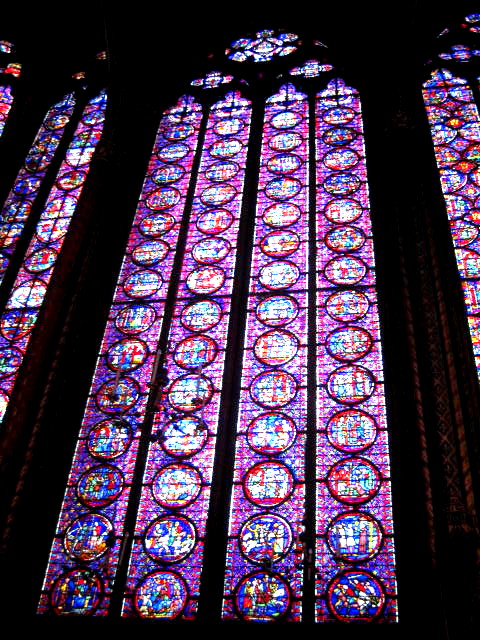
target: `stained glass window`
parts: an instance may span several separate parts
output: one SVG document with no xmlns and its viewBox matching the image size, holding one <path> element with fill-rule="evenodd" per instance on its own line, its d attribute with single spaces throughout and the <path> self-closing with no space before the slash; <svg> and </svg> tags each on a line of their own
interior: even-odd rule
<svg viewBox="0 0 480 640">
<path fill-rule="evenodd" d="M 18 273 L 4 310 L 0 318 L 0 350 L 2 362 L 0 389 L 0 420 L 3 420 L 21 363 L 29 343 L 32 331 L 45 298 L 58 255 L 61 249 L 90 166 L 90 162 L 102 132 L 106 102 L 106 92 L 102 91 L 88 102 L 75 131 L 37 224 L 22 265 Z M 39 134 L 7 201 L 6 212 L 13 217 L 12 223 L 3 225 L 11 235 L 13 243 L 21 231 L 21 226 L 42 179 L 42 175 L 59 141 L 58 135 L 51 135 L 51 131 L 61 131 L 67 122 L 73 106 L 71 95 L 53 108 Z"/>
<path fill-rule="evenodd" d="M 463 45 L 452 47 L 456 55 L 440 53 L 438 57 L 443 61 L 461 62 L 461 66 L 455 68 L 455 73 L 447 68 L 434 69 L 424 85 L 423 94 L 431 130 L 434 148 L 454 246 L 458 270 L 460 275 L 478 375 L 480 376 L 480 250 L 478 205 L 480 194 L 478 175 L 480 164 L 480 117 L 474 93 L 478 89 L 480 69 L 475 63 L 475 56 L 479 55 L 480 51 Z M 474 44 L 480 45 L 478 30 L 479 14 L 471 14 L 464 19 L 473 35 Z"/>
<path fill-rule="evenodd" d="M 41 596 L 39 613 L 62 615 L 116 615 L 164 620 L 196 620 L 208 604 L 212 580 L 223 585 L 223 603 L 217 598 L 217 619 L 244 621 L 393 622 L 397 620 L 388 446 L 381 349 L 360 100 L 357 92 L 335 76 L 333 66 L 301 55 L 303 41 L 294 33 L 265 30 L 232 43 L 223 59 L 214 59 L 215 69 L 190 82 L 188 95 L 163 113 L 136 213 L 98 359 Z M 241 66 L 268 89 L 243 95 L 234 89 L 243 80 Z M 226 544 L 212 548 L 212 530 L 220 531 Z M 315 602 L 315 613 L 305 617 L 304 597 Z M 42 295 L 33 286 L 22 297 Z M 211 562 L 220 569 L 212 577 Z"/>
</svg>

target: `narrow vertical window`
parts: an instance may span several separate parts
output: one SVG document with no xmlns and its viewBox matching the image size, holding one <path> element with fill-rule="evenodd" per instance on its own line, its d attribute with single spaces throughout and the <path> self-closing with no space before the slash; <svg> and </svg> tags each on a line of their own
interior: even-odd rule
<svg viewBox="0 0 480 640">
<path fill-rule="evenodd" d="M 75 104 L 75 98 L 73 94 L 69 94 L 49 110 L 10 192 L 3 207 L 2 214 L 2 222 L 0 226 L 0 285 L 3 280 L 4 275 L 23 229 L 39 191 L 40 187 L 63 135 L 66 126 L 71 118 Z"/>
<path fill-rule="evenodd" d="M 90 100 L 84 110 L 82 118 L 78 125 L 38 223 L 4 311 L 0 319 L 0 351 L 2 358 L 2 366 L 0 382 L 0 421 L 4 417 L 20 366 L 45 297 L 58 255 L 60 251 L 89 169 L 89 164 L 102 132 L 106 97 L 103 90 L 98 96 Z"/>
<path fill-rule="evenodd" d="M 58 615 L 103 615 L 107 613 L 121 549 L 125 540 L 125 518 L 152 375 L 154 371 L 157 344 L 163 320 L 164 309 L 196 146 L 202 107 L 185 97 L 162 117 L 134 221 L 102 344 L 52 550 L 38 612 L 52 611 Z"/>
<path fill-rule="evenodd" d="M 305 486 L 304 466 L 307 390 L 306 352 L 307 310 L 308 212 L 308 103 L 305 95 L 298 93 L 292 85 L 287 85 L 266 101 L 257 198 L 257 207 L 242 371 L 226 571 L 223 616 L 228 619 L 237 618 L 252 621 L 271 621 L 284 617 L 298 622 L 301 618 L 302 571 L 297 542 L 303 530 Z"/>
<path fill-rule="evenodd" d="M 317 443 L 317 622 L 336 621 L 346 622 L 396 621 L 396 592 L 390 486 L 390 471 L 385 409 L 382 356 L 375 286 L 375 272 L 361 111 L 358 93 L 339 80 L 334 80 L 317 97 L 316 110 L 317 160 L 317 284 L 318 290 L 317 341 L 318 402 Z"/>
</svg>

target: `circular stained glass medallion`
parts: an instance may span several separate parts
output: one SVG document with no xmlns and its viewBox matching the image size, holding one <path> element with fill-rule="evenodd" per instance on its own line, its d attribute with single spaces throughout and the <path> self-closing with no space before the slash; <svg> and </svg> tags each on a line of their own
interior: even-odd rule
<svg viewBox="0 0 480 640">
<path fill-rule="evenodd" d="M 149 209 L 156 210 L 164 210 L 172 207 L 180 201 L 180 192 L 176 189 L 172 187 L 163 187 L 150 193 L 146 200 L 146 204 Z"/>
<path fill-rule="evenodd" d="M 223 238 L 211 237 L 210 238 L 206 238 L 196 243 L 192 249 L 192 256 L 199 264 L 213 264 L 222 261 L 229 253 L 231 249 L 230 243 Z"/>
<path fill-rule="evenodd" d="M 189 555 L 195 545 L 196 539 L 196 534 L 194 526 L 191 521 L 184 517 L 172 515 L 169 515 L 158 518 L 149 524 L 144 536 L 143 541 L 146 553 L 157 562 L 172 563 L 181 561 Z"/>
<path fill-rule="evenodd" d="M 357 134 L 355 130 L 347 127 L 335 127 L 325 131 L 322 136 L 322 138 L 325 144 L 333 146 L 341 146 L 350 144 L 356 138 Z"/>
<path fill-rule="evenodd" d="M 335 321 L 348 322 L 359 320 L 365 316 L 369 308 L 369 301 L 366 295 L 361 292 L 353 290 L 344 290 L 333 294 L 328 297 L 326 303 L 326 308 L 327 312 Z"/>
<path fill-rule="evenodd" d="M 126 338 L 110 346 L 108 350 L 106 357 L 107 364 L 110 369 L 114 371 L 132 371 L 143 365 L 148 354 L 148 350 L 146 344 L 141 340 L 133 338 Z"/>
<path fill-rule="evenodd" d="M 352 403 L 353 404 L 365 401 L 373 393 L 375 386 L 375 381 L 371 372 L 366 368 L 355 365 L 347 365 L 334 370 L 330 375 L 327 382 L 327 388 L 330 395 L 338 402 L 346 404 Z"/>
<path fill-rule="evenodd" d="M 137 401 L 139 394 L 139 390 L 137 382 L 131 378 L 126 377 L 118 381 L 114 380 L 107 381 L 100 387 L 95 396 L 97 405 L 100 410 L 106 413 L 116 413 L 120 411 L 124 411 L 132 407 Z"/>
<path fill-rule="evenodd" d="M 62 238 L 67 234 L 70 222 L 70 218 L 51 218 L 42 221 L 37 227 L 35 232 L 37 237 L 41 242 L 48 243 L 56 242 Z"/>
<path fill-rule="evenodd" d="M 349 223 L 358 219 L 362 213 L 362 207 L 356 200 L 350 199 L 335 199 L 337 200 L 332 200 L 326 205 L 324 213 L 326 218 L 331 222 L 336 223 Z"/>
<path fill-rule="evenodd" d="M 132 273 L 125 279 L 123 288 L 126 295 L 133 298 L 151 297 L 159 290 L 163 282 L 161 275 L 156 271 L 144 269 L 146 270 L 139 270 Z"/>
<path fill-rule="evenodd" d="M 353 120 L 355 116 L 355 112 L 351 108 L 345 107 L 333 107 L 326 110 L 323 114 L 323 120 L 329 124 L 336 125 L 347 124 Z"/>
<path fill-rule="evenodd" d="M 132 252 L 132 261 L 139 266 L 152 266 L 164 260 L 167 255 L 170 248 L 168 244 L 160 239 L 156 241 L 145 241 L 135 247 Z"/>
<path fill-rule="evenodd" d="M 326 167 L 332 170 L 339 171 L 344 171 L 353 168 L 358 163 L 360 158 L 355 151 L 347 148 L 336 149 L 329 152 L 323 157 L 323 161 Z"/>
<path fill-rule="evenodd" d="M 78 518 L 71 523 L 65 531 L 64 542 L 65 549 L 68 555 L 83 562 L 90 562 L 98 558 L 105 553 L 113 541 L 113 527 L 110 521 L 104 516 L 97 514 L 88 514 Z"/>
<path fill-rule="evenodd" d="M 277 290 L 287 288 L 296 283 L 300 275 L 299 269 L 296 264 L 289 261 L 284 261 L 278 260 L 267 264 L 260 270 L 259 279 L 260 283 L 266 288 L 272 290 Z"/>
<path fill-rule="evenodd" d="M 288 203 L 278 203 L 268 207 L 263 214 L 263 220 L 266 225 L 277 228 L 281 228 L 290 226 L 298 221 L 301 215 L 301 210 L 297 205 Z"/>
<path fill-rule="evenodd" d="M 180 377 L 173 381 L 168 392 L 168 398 L 172 407 L 177 410 L 187 412 L 199 409 L 209 402 L 213 394 L 213 387 L 211 381 L 204 376 L 195 374 L 190 374 Z"/>
<path fill-rule="evenodd" d="M 291 128 L 295 126 L 302 120 L 302 116 L 298 112 L 290 111 L 284 111 L 277 114 L 271 118 L 270 123 L 274 129 L 286 129 Z"/>
<path fill-rule="evenodd" d="M 220 233 L 229 228 L 234 219 L 232 214 L 227 209 L 213 209 L 205 212 L 199 215 L 196 225 L 199 231 L 206 234 L 212 235 Z"/>
<path fill-rule="evenodd" d="M 31 273 L 40 273 L 49 269 L 53 266 L 57 257 L 57 252 L 52 249 L 44 247 L 39 249 L 28 255 L 25 261 L 24 266 L 27 271 Z"/>
<path fill-rule="evenodd" d="M 64 190 L 71 190 L 81 186 L 86 178 L 86 172 L 78 170 L 72 170 L 67 172 L 60 175 L 57 179 L 56 183 L 58 187 Z"/>
<path fill-rule="evenodd" d="M 264 254 L 270 257 L 286 257 L 294 253 L 298 248 L 300 244 L 300 240 L 297 234 L 292 231 L 286 230 L 276 230 L 269 233 L 261 239 L 259 245 Z"/>
<path fill-rule="evenodd" d="M 16 373 L 22 361 L 23 357 L 22 352 L 18 349 L 11 347 L 5 347 L 0 349 L 0 376 L 2 377 L 9 376 Z"/>
<path fill-rule="evenodd" d="M 85 506 L 92 508 L 102 508 L 113 502 L 120 494 L 123 488 L 123 477 L 121 472 L 115 467 L 108 465 L 102 465 L 93 467 L 82 474 L 77 483 L 76 490 L 78 498 Z"/>
<path fill-rule="evenodd" d="M 32 279 L 15 288 L 12 292 L 10 299 L 8 302 L 8 307 L 15 309 L 26 307 L 29 308 L 34 308 L 38 307 L 42 304 L 46 291 L 46 285 L 42 280 Z"/>
<path fill-rule="evenodd" d="M 165 165 L 159 167 L 153 172 L 151 177 L 153 182 L 160 185 L 168 184 L 176 182 L 182 178 L 186 170 L 180 165 L 171 164 L 169 165 L 165 164 Z"/>
<path fill-rule="evenodd" d="M 333 284 L 341 286 L 357 284 L 363 279 L 367 272 L 367 266 L 362 260 L 353 256 L 346 255 L 337 257 L 329 261 L 325 267 L 325 276 Z"/>
<path fill-rule="evenodd" d="M 224 182 L 230 180 L 237 174 L 239 170 L 239 166 L 234 162 L 225 161 L 215 162 L 206 169 L 205 174 L 207 179 L 213 182 Z"/>
<path fill-rule="evenodd" d="M 277 366 L 282 365 L 288 362 L 296 355 L 299 344 L 298 340 L 291 332 L 281 329 L 273 329 L 261 335 L 257 339 L 254 345 L 254 354 L 257 359 L 264 364 L 272 366 Z"/>
<path fill-rule="evenodd" d="M 264 372 L 255 377 L 250 386 L 250 394 L 255 403 L 266 408 L 278 408 L 286 405 L 295 397 L 297 390 L 297 384 L 295 378 L 291 375 L 283 371 L 270 371 Z"/>
<path fill-rule="evenodd" d="M 242 579 L 235 590 L 235 606 L 239 614 L 245 621 L 268 622 L 280 619 L 289 611 L 291 597 L 287 582 L 281 576 L 265 571 L 258 571 Z"/>
<path fill-rule="evenodd" d="M 350 570 L 342 573 L 333 579 L 328 588 L 327 602 L 332 613 L 337 619 L 343 622 L 370 622 L 381 613 L 385 600 L 384 592 L 378 580 L 372 575 L 363 571 Z"/>
<path fill-rule="evenodd" d="M 201 300 L 192 303 L 183 308 L 180 319 L 183 327 L 188 330 L 196 332 L 209 330 L 218 324 L 222 316 L 222 310 L 220 306 L 216 301 L 210 300 Z"/>
<path fill-rule="evenodd" d="M 360 229 L 352 226 L 345 225 L 329 230 L 325 236 L 325 243 L 329 249 L 339 252 L 348 252 L 355 251 L 361 248 L 366 240 L 364 232 Z"/>
<path fill-rule="evenodd" d="M 217 352 L 217 344 L 213 338 L 203 335 L 192 335 L 185 338 L 178 343 L 175 349 L 174 355 L 174 359 L 177 365 L 185 369 L 204 367 L 210 364 L 215 360 Z"/>
<path fill-rule="evenodd" d="M 132 304 L 121 309 L 115 318 L 115 325 L 118 330 L 125 334 L 135 335 L 147 330 L 151 327 L 156 318 L 155 310 L 150 306 L 142 304 Z"/>
<path fill-rule="evenodd" d="M 159 159 L 165 162 L 175 162 L 180 159 L 184 158 L 189 152 L 189 147 L 184 143 L 174 143 L 163 146 L 165 147 L 159 150 L 158 155 Z"/>
<path fill-rule="evenodd" d="M 274 327 L 286 325 L 291 322 L 297 317 L 299 310 L 297 301 L 289 296 L 273 295 L 265 298 L 258 304 L 255 312 L 257 319 L 265 325 Z"/>
<path fill-rule="evenodd" d="M 371 349 L 373 342 L 372 338 L 369 332 L 362 328 L 349 326 L 337 329 L 329 334 L 326 339 L 326 347 L 331 356 L 341 361 L 354 361 L 366 355 Z"/>
<path fill-rule="evenodd" d="M 208 295 L 216 292 L 222 287 L 225 280 L 225 274 L 222 268 L 214 266 L 204 266 L 196 269 L 189 273 L 186 280 L 186 287 L 192 292 L 199 295 Z"/>
<path fill-rule="evenodd" d="M 302 185 L 300 181 L 294 178 L 286 177 L 274 179 L 267 183 L 265 190 L 267 197 L 274 200 L 286 200 L 291 198 L 298 194 L 302 190 Z"/>
<path fill-rule="evenodd" d="M 32 194 L 37 191 L 41 183 L 41 177 L 37 176 L 28 176 L 24 178 L 16 181 L 13 188 L 13 192 L 18 195 L 27 195 Z"/>
<path fill-rule="evenodd" d="M 287 450 L 294 441 L 296 434 L 295 424 L 292 418 L 284 414 L 272 411 L 258 416 L 253 420 L 248 427 L 247 434 L 247 441 L 250 447 L 255 451 L 263 455 L 277 455 Z"/>
<path fill-rule="evenodd" d="M 376 554 L 382 542 L 382 531 L 377 521 L 371 516 L 365 513 L 359 512 L 342 513 L 334 519 L 329 525 L 327 533 L 327 540 L 330 548 L 335 557 L 348 562 L 364 562 Z"/>
<path fill-rule="evenodd" d="M 376 438 L 377 432 L 376 424 L 374 418 L 370 415 L 362 411 L 355 409 L 347 409 L 333 415 L 330 419 L 327 426 L 327 437 L 330 443 L 337 449 L 346 453 L 355 453 L 363 450 L 372 445 Z"/>
<path fill-rule="evenodd" d="M 139 225 L 140 232 L 147 237 L 159 237 L 171 230 L 175 224 L 175 220 L 172 215 L 165 213 L 158 213 L 156 214 L 151 214 L 144 217 L 141 221 Z"/>
<path fill-rule="evenodd" d="M 72 615 L 79 616 L 92 615 L 98 607 L 102 600 L 103 596 L 103 585 L 99 576 L 93 571 L 89 569 L 71 569 L 62 574 L 54 583 L 50 593 L 50 604 L 53 610 L 56 615 Z"/>
<path fill-rule="evenodd" d="M 294 132 L 283 132 L 275 135 L 270 138 L 268 144 L 271 149 L 278 152 L 284 152 L 293 150 L 297 148 L 302 144 L 303 140 L 302 136 L 298 133 Z"/>
<path fill-rule="evenodd" d="M 173 619 L 179 616 L 183 610 L 186 604 L 188 596 L 188 590 L 185 581 L 177 574 L 171 571 L 157 571 L 150 574 L 139 583 L 135 590 L 134 599 L 134 606 L 141 618 L 147 618 Z"/>
<path fill-rule="evenodd" d="M 161 435 L 160 444 L 166 453 L 174 457 L 186 457 L 194 454 L 201 450 L 207 441 L 208 435 L 208 431 L 204 422 L 193 416 L 188 416 L 170 421 L 164 428 Z"/>
<path fill-rule="evenodd" d="M 282 463 L 271 460 L 258 463 L 249 469 L 246 473 L 243 480 L 243 486 L 245 494 L 248 500 L 254 504 L 261 507 L 275 507 L 282 503 L 289 498 L 293 490 L 294 485 L 294 481 L 292 473 L 288 467 Z"/>
<path fill-rule="evenodd" d="M 183 508 L 195 500 L 199 495 L 201 488 L 201 479 L 198 471 L 193 467 L 185 464 L 175 463 L 164 467 L 157 473 L 152 482 L 152 493 L 155 500 L 163 507 L 173 509 L 177 508 L 179 509 Z"/>
<path fill-rule="evenodd" d="M 295 172 L 302 165 L 302 161 L 300 157 L 294 154 L 288 153 L 282 153 L 271 156 L 267 163 L 267 169 L 274 174 L 289 174 Z"/>
<path fill-rule="evenodd" d="M 217 184 L 208 187 L 202 191 L 200 198 L 202 203 L 207 206 L 215 207 L 223 205 L 231 201 L 237 194 L 236 188 L 229 184 Z"/>
<path fill-rule="evenodd" d="M 244 125 L 241 119 L 237 118 L 222 118 L 215 123 L 213 129 L 217 135 L 228 136 L 237 134 L 243 127 Z"/>
<path fill-rule="evenodd" d="M 351 505 L 362 504 L 370 500 L 377 492 L 381 483 L 379 471 L 371 462 L 363 458 L 357 457 L 351 457 L 341 460 L 331 467 L 328 473 L 327 479 L 327 483 L 329 490 L 334 498 L 340 502 Z"/>
<path fill-rule="evenodd" d="M 26 310 L 22 311 L 10 311 L 4 312 L 0 320 L 0 333 L 8 340 L 17 340 L 26 335 L 30 332 L 36 322 L 37 314 L 36 310 Z"/>
<path fill-rule="evenodd" d="M 277 515 L 267 513 L 251 517 L 241 528 L 238 540 L 241 552 L 246 556 L 249 561 L 256 563 L 268 563 L 277 561 L 284 557 L 291 547 L 293 536 L 290 525 L 282 518 Z"/>
<path fill-rule="evenodd" d="M 229 158 L 233 157 L 239 153 L 243 146 L 240 140 L 233 138 L 226 138 L 215 141 L 211 146 L 209 150 L 210 155 L 215 158 Z"/>
<path fill-rule="evenodd" d="M 356 174 L 344 172 L 346 173 L 336 173 L 329 176 L 324 180 L 323 186 L 326 192 L 332 195 L 339 196 L 351 195 L 360 188 L 361 182 L 360 178 Z"/>
<path fill-rule="evenodd" d="M 125 420 L 112 419 L 99 422 L 90 429 L 87 439 L 87 447 L 90 454 L 95 458 L 110 459 L 114 459 L 126 452 L 130 445 L 132 438 L 132 433 L 129 425 Z"/>
</svg>

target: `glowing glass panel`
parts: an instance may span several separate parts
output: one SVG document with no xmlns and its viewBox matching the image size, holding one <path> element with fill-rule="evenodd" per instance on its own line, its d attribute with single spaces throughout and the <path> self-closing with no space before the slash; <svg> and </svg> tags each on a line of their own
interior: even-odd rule
<svg viewBox="0 0 480 640">
<path fill-rule="evenodd" d="M 77 127 L 57 176 L 56 182 L 51 190 L 27 251 L 25 262 L 19 271 L 0 321 L 0 326 L 8 325 L 10 330 L 7 335 L 5 329 L 0 336 L 0 349 L 4 346 L 15 346 L 24 354 L 27 348 L 32 330 L 43 302 L 55 266 L 56 258 L 60 251 L 89 169 L 89 163 L 102 133 L 104 113 L 106 105 L 106 95 L 103 90 L 98 96 L 90 100 L 84 110 L 82 118 Z M 9 398 L 15 383 L 18 367 L 15 372 L 2 380 L 0 386 L 2 392 Z M 68 106 L 66 115 L 61 109 L 55 114 L 64 127 L 64 118 L 68 118 Z M 34 178 L 36 184 L 38 176 L 25 176 L 25 180 L 15 184 L 30 185 L 29 178 Z M 12 324 L 18 326 L 18 334 L 12 333 Z M 4 417 L 6 406 L 0 413 L 0 420 Z M 93 124 L 89 124 L 93 115 Z"/>
<path fill-rule="evenodd" d="M 329 64 L 322 64 L 315 60 L 309 60 L 299 67 L 295 67 L 290 70 L 290 75 L 301 76 L 308 78 L 318 77 L 321 73 L 333 70 L 333 66 Z"/>
<path fill-rule="evenodd" d="M 480 239 L 478 234 L 480 219 L 477 208 L 480 196 L 480 183 L 478 176 L 480 169 L 480 116 L 471 90 L 465 79 L 454 77 L 447 69 L 434 72 L 424 86 L 423 94 L 432 133 L 433 142 L 443 190 L 459 272 L 461 280 L 475 359 L 478 373 L 480 378 Z"/>
<path fill-rule="evenodd" d="M 84 514 L 86 508 L 109 520 L 112 528 L 108 548 L 100 558 L 91 557 L 85 570 L 98 587 L 99 596 L 92 597 L 85 609 L 86 614 L 103 615 L 107 612 L 120 551 L 124 538 L 125 516 L 140 436 L 140 426 L 143 420 L 155 362 L 155 354 L 162 323 L 165 300 L 196 147 L 202 108 L 189 98 L 184 98 L 174 107 L 166 112 L 161 121 L 130 236 L 101 348 L 54 542 L 39 608 L 40 612 L 52 611 L 64 615 L 75 613 L 74 603 L 69 603 L 60 608 L 53 605 L 58 584 L 74 565 L 74 559 L 65 550 L 64 538 L 74 520 Z M 183 601 L 183 582 L 179 582 L 172 573 L 152 575 L 137 592 L 135 605 L 142 616 L 149 611 L 146 601 L 148 591 L 155 583 L 176 594 L 175 607 Z M 155 179 L 167 166 L 182 169 L 169 174 L 180 196 L 164 208 L 158 208 L 150 197 L 159 189 Z M 139 249 L 146 243 L 162 242 L 161 248 L 155 259 L 155 266 L 144 269 L 138 265 Z M 176 129 L 189 132 L 185 140 L 187 152 L 179 158 L 164 154 Z M 172 470 L 168 485 L 172 486 L 174 475 L 179 482 L 182 469 Z M 165 617 L 161 610 L 151 610 L 153 617 Z M 161 476 L 157 481 L 157 490 L 161 491 Z M 187 481 L 190 488 L 195 486 L 190 476 Z M 180 489 L 176 494 L 179 501 L 184 492 Z M 165 252 L 165 245 L 172 249 Z"/>
<path fill-rule="evenodd" d="M 324 240 L 318 243 L 317 266 L 317 370 L 318 376 L 317 473 L 316 618 L 318 622 L 346 621 L 365 622 L 375 619 L 395 623 L 397 615 L 389 462 L 383 382 L 383 371 L 376 300 L 373 252 L 359 94 L 339 80 L 334 80 L 317 96 L 316 115 L 317 155 L 317 237 Z M 346 563 L 355 562 L 355 570 L 340 571 L 339 558 Z M 351 511 L 361 504 L 362 512 Z M 362 452 L 352 458 L 348 454 Z"/>
<path fill-rule="evenodd" d="M 170 346 L 165 363 L 171 382 L 157 406 L 154 422 L 153 441 L 149 451 L 129 568 L 123 614 L 128 616 L 134 613 L 139 592 L 147 576 L 154 572 L 160 559 L 164 564 L 175 562 L 175 571 L 185 588 L 185 600 L 182 608 L 175 606 L 175 599 L 164 598 L 165 618 L 193 619 L 196 615 L 203 558 L 203 547 L 208 510 L 222 386 L 226 340 L 229 323 L 238 231 L 240 219 L 250 118 L 250 104 L 238 94 L 229 93 L 224 100 L 213 105 L 208 118 L 203 149 L 190 218 L 190 222 L 169 340 Z M 172 506 L 176 508 L 176 518 L 184 524 L 176 526 L 175 543 L 181 546 L 176 557 L 168 546 L 159 559 L 158 543 L 149 542 L 150 531 L 165 522 Z M 181 472 L 198 478 L 198 483 L 189 481 L 187 490 L 179 472 L 168 474 L 168 482 L 162 483 L 163 491 L 173 493 L 172 499 L 159 498 L 155 487 L 159 477 L 155 475 L 159 468 L 169 469 L 175 460 L 188 460 Z M 206 215 L 214 224 L 216 207 L 221 204 L 230 221 L 229 225 L 216 228 L 214 236 L 206 223 Z M 217 150 L 228 146 L 228 162 L 218 163 Z M 145 610 L 144 617 L 152 617 L 153 613 Z"/>
<path fill-rule="evenodd" d="M 13 96 L 11 87 L 7 85 L 2 85 L 4 86 L 0 86 L 0 137 L 2 134 L 13 102 Z"/>
<path fill-rule="evenodd" d="M 308 205 L 308 101 L 291 86 L 285 86 L 266 103 L 256 217 L 241 384 L 233 487 L 224 591 L 223 618 L 262 621 L 284 618 L 294 621 L 301 620 L 302 571 L 299 567 L 302 552 L 291 542 L 301 534 L 304 514 L 304 455 L 306 412 L 307 265 Z M 294 162 L 284 162 L 284 154 L 272 148 L 271 142 L 281 130 L 298 136 Z M 278 166 L 288 171 L 288 182 L 275 183 Z M 273 507 L 277 519 L 269 520 L 263 511 Z M 274 573 L 257 570 L 266 563 Z M 271 253 L 290 258 L 272 260 Z M 267 536 L 267 529 L 277 532 L 274 536 Z M 272 238 L 272 221 L 277 230 Z M 276 552 L 278 535 L 281 551 Z M 277 214 L 272 214 L 272 207 L 279 209 Z M 275 203 L 280 196 L 281 205 Z"/>
<path fill-rule="evenodd" d="M 4 275 L 37 195 L 47 170 L 63 135 L 65 127 L 69 121 L 75 105 L 75 97 L 71 94 L 66 96 L 49 110 L 20 171 L 2 209 L 2 223 L 0 227 L 0 284 Z M 32 273 L 40 273 L 52 266 L 57 253 L 49 247 L 43 247 L 31 256 L 25 266 Z"/>
<path fill-rule="evenodd" d="M 231 48 L 226 50 L 226 54 L 229 59 L 239 62 L 250 60 L 254 62 L 265 62 L 269 61 L 276 56 L 284 56 L 294 52 L 297 48 L 298 35 L 291 33 L 283 33 L 277 34 L 271 30 L 264 30 L 256 33 L 256 38 L 243 38 L 232 43 Z"/>
</svg>

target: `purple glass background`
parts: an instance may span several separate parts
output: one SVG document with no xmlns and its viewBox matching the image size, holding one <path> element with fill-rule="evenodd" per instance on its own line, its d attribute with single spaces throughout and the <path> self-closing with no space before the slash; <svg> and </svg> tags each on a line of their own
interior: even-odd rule
<svg viewBox="0 0 480 640">
<path fill-rule="evenodd" d="M 480 202 L 480 181 L 479 177 L 480 157 L 480 116 L 470 88 L 465 80 L 454 76 L 447 70 L 432 72 L 431 79 L 424 84 L 423 94 L 432 135 L 437 163 L 454 245 L 458 268 L 461 279 L 477 372 L 480 378 L 480 243 L 479 232 L 480 214 L 478 210 Z"/>
</svg>

